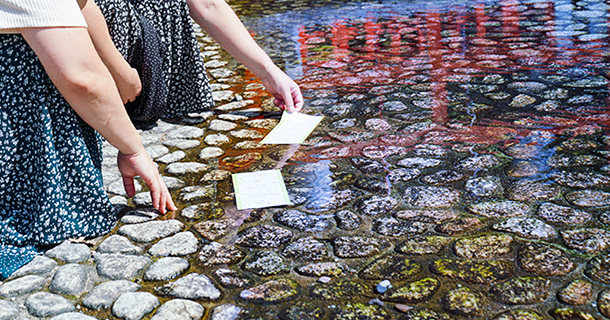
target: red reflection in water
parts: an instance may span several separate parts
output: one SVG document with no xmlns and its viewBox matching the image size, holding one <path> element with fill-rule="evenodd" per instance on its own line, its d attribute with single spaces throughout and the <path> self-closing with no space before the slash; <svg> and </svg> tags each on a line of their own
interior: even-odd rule
<svg viewBox="0 0 610 320">
<path fill-rule="evenodd" d="M 469 82 L 472 78 L 501 73 L 513 74 L 520 71 L 535 71 L 550 75 L 549 65 L 554 68 L 593 67 L 598 63 L 607 61 L 608 38 L 580 41 L 577 36 L 558 33 L 555 25 L 555 11 L 553 3 L 527 3 L 516 0 L 502 0 L 494 7 L 479 3 L 467 8 L 443 11 L 433 10 L 385 19 L 370 17 L 361 21 L 336 21 L 328 28 L 299 28 L 299 39 L 303 68 L 302 87 L 314 89 L 330 88 L 342 93 L 364 91 L 380 85 L 397 86 L 418 84 L 418 77 L 427 76 L 430 87 L 424 90 L 433 94 L 432 119 L 435 125 L 428 130 L 415 133 L 405 133 L 409 138 L 395 143 L 402 146 L 411 146 L 417 143 L 456 141 L 495 143 L 512 143 L 532 130 L 547 130 L 556 134 L 574 134 L 606 130 L 609 126 L 607 105 L 599 110 L 581 108 L 572 112 L 556 110 L 546 115 L 520 113 L 520 117 L 502 120 L 479 119 L 471 125 L 460 125 L 448 117 L 448 82 Z M 342 145 L 336 149 L 327 149 L 328 154 L 352 155 L 361 153 L 366 146 L 389 144 L 380 140 L 360 144 Z M 527 29 L 527 24 L 536 22 L 536 28 Z"/>
</svg>

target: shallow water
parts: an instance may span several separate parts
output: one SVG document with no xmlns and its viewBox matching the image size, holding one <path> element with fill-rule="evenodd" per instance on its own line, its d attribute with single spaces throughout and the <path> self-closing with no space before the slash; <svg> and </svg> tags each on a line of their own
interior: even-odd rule
<svg viewBox="0 0 610 320">
<path fill-rule="evenodd" d="M 270 210 L 276 217 L 262 221 L 295 231 L 295 238 L 312 236 L 332 250 L 331 256 L 316 259 L 344 263 L 360 274 L 338 277 L 373 286 L 385 276 L 363 278 L 364 266 L 396 254 L 423 266 L 417 276 L 396 277 L 396 287 L 404 288 L 416 281 L 431 276 L 442 283 L 430 297 L 401 301 L 415 310 L 405 314 L 394 309 L 396 301 L 368 289 L 356 295 L 333 279 L 337 296 L 320 294 L 313 279 L 292 273 L 288 277 L 309 288 L 292 300 L 306 304 L 270 303 L 269 313 L 291 319 L 309 318 L 417 318 L 429 310 L 440 312 L 426 319 L 462 318 L 501 319 L 534 319 L 585 319 L 610 315 L 604 308 L 609 281 L 593 272 L 609 246 L 606 192 L 610 185 L 608 159 L 608 91 L 610 7 L 606 1 L 232 1 L 231 3 L 259 43 L 301 86 L 306 97 L 306 112 L 326 116 L 325 121 L 282 168 L 295 207 Z M 441 258 L 467 263 L 467 269 L 494 275 L 491 279 L 474 279 L 436 267 Z M 298 209 L 309 216 L 294 219 L 320 222 L 334 215 L 337 226 L 320 229 L 317 223 L 303 228 L 294 220 L 278 218 L 277 212 Z M 339 237 L 360 237 L 388 243 L 370 252 L 357 252 L 367 246 L 351 238 L 354 252 L 342 253 Z M 249 170 L 274 167 L 286 149 L 273 146 Z M 430 236 L 446 239 L 441 249 L 423 252 L 400 249 L 410 241 L 430 246 Z M 486 261 L 509 263 L 508 276 L 501 276 L 480 264 Z M 585 280 L 587 289 L 576 289 L 579 302 L 565 297 L 580 281 Z M 287 264 L 296 268 L 308 263 L 285 255 Z M 386 305 L 364 307 L 375 297 L 380 297 Z M 340 212 L 351 211 L 354 229 Z M 490 239 L 499 235 L 509 236 L 506 244 Z M 541 260 L 526 260 L 532 252 L 537 252 Z M 537 251 L 528 246 L 540 244 L 545 250 Z M 320 317 L 305 306 L 322 310 Z M 381 268 L 397 267 L 384 261 Z M 536 277 L 545 281 L 529 282 Z"/>
</svg>

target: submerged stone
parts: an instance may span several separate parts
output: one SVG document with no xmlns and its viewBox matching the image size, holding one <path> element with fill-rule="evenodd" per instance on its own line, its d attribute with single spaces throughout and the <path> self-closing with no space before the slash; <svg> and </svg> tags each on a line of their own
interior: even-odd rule
<svg viewBox="0 0 610 320">
<path fill-rule="evenodd" d="M 513 217 L 493 225 L 491 229 L 502 231 L 510 232 L 522 237 L 532 239 L 549 239 L 557 236 L 557 231 L 551 226 L 538 219 L 526 217 Z"/>
<path fill-rule="evenodd" d="M 448 237 L 434 236 L 426 236 L 424 237 L 418 237 L 405 241 L 401 243 L 396 246 L 396 250 L 401 253 L 409 255 L 415 255 L 436 254 L 440 253 L 443 249 L 447 247 L 452 240 L 452 239 Z"/>
<path fill-rule="evenodd" d="M 542 276 L 564 276 L 571 272 L 576 266 L 562 250 L 551 245 L 534 242 L 529 242 L 520 249 L 517 256 L 517 260 L 520 268 L 527 272 L 536 274 Z"/>
<path fill-rule="evenodd" d="M 192 228 L 204 238 L 210 240 L 214 241 L 225 236 L 228 232 L 235 222 L 235 220 L 231 219 L 221 219 L 217 220 L 208 220 L 195 224 Z"/>
<path fill-rule="evenodd" d="M 441 161 L 436 159 L 418 158 L 406 158 L 397 162 L 396 165 L 399 166 L 407 168 L 411 168 L 422 169 L 434 167 L 440 165 Z"/>
<path fill-rule="evenodd" d="M 287 246 L 282 250 L 282 255 L 295 260 L 314 261 L 318 261 L 323 260 L 328 257 L 330 252 L 327 248 L 326 244 L 312 237 L 304 237 L 306 238 L 301 238 L 293 242 Z"/>
<path fill-rule="evenodd" d="M 548 202 L 540 205 L 536 214 L 543 219 L 549 222 L 553 223 L 557 223 L 565 225 L 580 225 L 585 223 L 593 217 L 590 213 L 580 210 L 575 209 L 570 207 L 558 205 L 553 203 Z"/>
<path fill-rule="evenodd" d="M 197 257 L 197 261 L 201 266 L 206 267 L 216 265 L 227 264 L 231 265 L 239 262 L 245 257 L 245 253 L 240 250 L 234 246 L 229 244 L 221 244 L 217 242 L 212 242 L 204 246 L 203 246 Z"/>
<path fill-rule="evenodd" d="M 178 298 L 197 300 L 215 300 L 220 298 L 221 293 L 214 285 L 206 275 L 195 273 L 190 273 L 183 277 L 167 284 L 161 287 L 156 288 L 157 293 L 167 296 Z"/>
<path fill-rule="evenodd" d="M 460 170 L 473 171 L 477 171 L 481 170 L 490 169 L 499 165 L 502 163 L 497 157 L 491 154 L 486 154 L 482 155 L 475 156 L 462 160 L 457 164 L 456 168 Z"/>
<path fill-rule="evenodd" d="M 280 224 L 299 231 L 320 232 L 333 227 L 334 223 L 332 216 L 324 215 L 315 215 L 309 214 L 296 210 L 288 210 L 279 212 L 274 215 L 274 220 Z"/>
<path fill-rule="evenodd" d="M 485 226 L 479 219 L 473 218 L 463 217 L 465 218 L 459 218 L 454 220 L 448 221 L 443 222 L 435 227 L 435 230 L 440 233 L 450 235 L 459 235 L 475 231 L 480 229 Z"/>
<path fill-rule="evenodd" d="M 376 279 L 401 280 L 410 279 L 422 271 L 422 267 L 417 263 L 402 256 L 396 255 L 389 255 L 376 260 L 370 264 L 366 266 L 359 272 L 359 276 L 364 279 L 371 280 Z"/>
<path fill-rule="evenodd" d="M 441 187 L 431 187 L 418 186 L 414 187 L 410 187 L 406 189 L 404 199 L 410 205 L 415 207 L 438 208 L 449 207 L 455 204 L 459 201 L 460 197 L 459 191 Z"/>
<path fill-rule="evenodd" d="M 371 256 L 379 253 L 389 247 L 388 243 L 379 239 L 353 236 L 351 237 L 338 237 L 334 239 L 332 243 L 333 245 L 335 255 L 341 258 L 354 258 Z"/>
<path fill-rule="evenodd" d="M 459 257 L 467 259 L 486 259 L 495 258 L 507 254 L 511 252 L 511 246 L 513 242 L 513 237 L 505 234 L 490 234 L 488 235 L 484 235 L 468 238 L 463 238 L 456 241 L 454 245 L 454 252 Z"/>
<path fill-rule="evenodd" d="M 610 205 L 610 193 L 599 190 L 582 190 L 580 191 L 576 191 L 566 194 L 565 198 L 572 204 L 581 207 L 594 207 L 605 206 Z"/>
<path fill-rule="evenodd" d="M 566 246 L 586 254 L 596 254 L 610 247 L 610 231 L 599 228 L 584 228 L 580 229 L 566 230 L 561 231 L 561 236 Z"/>
<path fill-rule="evenodd" d="M 254 253 L 247 258 L 242 265 L 242 269 L 246 271 L 251 272 L 257 275 L 264 277 L 268 276 L 281 274 L 286 273 L 290 270 L 280 255 L 272 251 L 260 251 Z"/>
<path fill-rule="evenodd" d="M 592 172 L 570 172 L 562 171 L 551 174 L 551 176 L 558 184 L 574 188 L 604 188 L 610 185 L 610 177 L 607 176 L 600 173 Z"/>
<path fill-rule="evenodd" d="M 600 313 L 606 317 L 610 317 L 610 290 L 606 289 L 599 293 L 597 301 L 598 308 Z"/>
<path fill-rule="evenodd" d="M 413 235 L 422 234 L 432 229 L 433 225 L 428 223 L 425 223 L 417 221 L 409 221 L 399 220 L 392 217 L 382 218 L 374 220 L 372 229 L 373 231 L 382 235 L 395 237 L 399 237 L 403 236 L 407 234 Z"/>
<path fill-rule="evenodd" d="M 124 280 L 114 280 L 105 282 L 98 285 L 92 289 L 82 302 L 84 306 L 90 309 L 97 310 L 110 307 L 123 293 L 130 292 L 134 292 L 141 288 L 140 285 L 130 281 Z"/>
<path fill-rule="evenodd" d="M 518 277 L 492 286 L 489 293 L 498 301 L 507 304 L 532 304 L 544 301 L 550 295 L 550 280 L 542 277 Z"/>
<path fill-rule="evenodd" d="M 188 261 L 185 259 L 177 257 L 164 257 L 154 262 L 148 269 L 144 275 L 144 280 L 159 281 L 165 281 L 173 279 L 177 277 L 182 273 L 187 270 L 190 265 Z"/>
<path fill-rule="evenodd" d="M 496 194 L 500 194 L 503 190 L 499 178 L 495 177 L 480 177 L 467 180 L 464 186 L 465 190 L 479 197 L 488 197 Z"/>
<path fill-rule="evenodd" d="M 125 225 L 119 228 L 118 233 L 127 236 L 130 240 L 138 242 L 152 242 L 152 241 L 167 237 L 179 232 L 184 226 L 184 225 L 181 221 L 171 219 L 173 220 L 157 221 L 151 221 L 137 224 Z"/>
<path fill-rule="evenodd" d="M 507 262 L 495 260 L 477 261 L 471 261 L 452 259 L 439 259 L 431 263 L 429 267 L 430 271 L 436 274 L 463 281 L 470 283 L 481 284 L 491 284 L 509 277 L 513 274 L 513 269 L 511 264 Z"/>
<path fill-rule="evenodd" d="M 593 295 L 593 286 L 591 282 L 582 279 L 580 280 L 576 280 L 571 282 L 566 286 L 558 292 L 557 296 L 560 301 L 567 304 L 572 305 L 584 305 L 590 303 Z"/>
<path fill-rule="evenodd" d="M 449 312 L 451 313 L 468 317 L 481 316 L 488 304 L 482 294 L 474 291 L 471 288 L 465 287 L 450 290 L 445 295 L 442 300 L 443 307 Z"/>
<path fill-rule="evenodd" d="M 260 248 L 276 248 L 289 242 L 292 237 L 292 232 L 286 229 L 279 227 L 267 225 L 259 225 L 240 231 L 238 234 L 236 245 L 247 247 Z"/>
<path fill-rule="evenodd" d="M 606 254 L 598 255 L 587 262 L 584 272 L 586 276 L 595 281 L 602 282 L 606 284 L 610 284 L 610 255 Z"/>
<path fill-rule="evenodd" d="M 335 218 L 338 227 L 344 230 L 354 230 L 359 228 L 362 222 L 362 220 L 358 215 L 351 211 L 347 210 L 342 210 L 335 213 Z"/>
<path fill-rule="evenodd" d="M 323 308 L 313 303 L 309 302 L 299 302 L 291 305 L 286 308 L 282 309 L 279 315 L 281 320 L 312 320 L 323 319 L 325 312 Z"/>
<path fill-rule="evenodd" d="M 315 283 L 310 290 L 310 296 L 315 299 L 335 300 L 336 299 L 347 299 L 360 297 L 363 295 L 369 295 L 373 292 L 372 288 L 365 284 L 360 282 L 345 279 L 341 279 L 337 281 L 326 283 Z"/>
<path fill-rule="evenodd" d="M 293 299 L 299 294 L 299 288 L 297 284 L 291 280 L 287 279 L 270 280 L 262 284 L 242 291 L 239 296 L 246 301 L 256 303 L 277 303 Z"/>
<path fill-rule="evenodd" d="M 367 305 L 360 303 L 352 303 L 354 304 L 341 305 L 337 306 L 331 310 L 331 319 L 359 319 L 382 320 L 391 319 L 391 317 L 386 310 L 379 306 L 373 305 Z"/>
<path fill-rule="evenodd" d="M 400 169 L 395 169 L 390 171 L 387 176 L 388 180 L 394 183 L 403 182 L 409 181 L 414 179 L 420 175 L 421 174 L 421 170 L 414 168 L 398 168 Z"/>
<path fill-rule="evenodd" d="M 563 188 L 554 184 L 533 180 L 520 180 L 510 185 L 507 191 L 507 198 L 512 200 L 528 202 L 537 201 L 545 201 L 554 199 L 559 197 L 559 195 L 563 192 Z"/>
<path fill-rule="evenodd" d="M 557 308 L 549 311 L 549 314 L 556 320 L 597 320 L 594 316 L 586 312 L 569 308 Z"/>
<path fill-rule="evenodd" d="M 358 205 L 359 211 L 367 215 L 372 216 L 376 216 L 381 214 L 385 214 L 395 208 L 398 204 L 398 200 L 391 197 L 381 197 L 375 196 L 368 199 L 361 201 Z"/>
<path fill-rule="evenodd" d="M 139 256 L 120 254 L 94 254 L 96 265 L 98 275 L 114 280 L 127 279 L 125 280 L 133 279 L 144 271 L 151 264 L 152 260 L 145 256 Z"/>
<path fill-rule="evenodd" d="M 449 210 L 443 210 L 421 209 L 409 209 L 396 212 L 395 217 L 401 219 L 417 221 L 425 222 L 430 223 L 437 223 L 458 218 L 458 216 L 455 211 Z"/>
<path fill-rule="evenodd" d="M 424 176 L 421 180 L 425 183 L 431 185 L 442 185 L 451 183 L 459 181 L 463 179 L 464 175 L 460 173 L 453 170 L 441 170 L 432 174 Z"/>
<path fill-rule="evenodd" d="M 513 309 L 508 311 L 504 312 L 492 319 L 495 320 L 543 320 L 546 319 L 539 314 L 533 311 L 524 309 Z"/>
<path fill-rule="evenodd" d="M 440 281 L 433 278 L 426 278 L 413 282 L 412 282 L 390 289 L 380 297 L 381 300 L 394 302 L 398 303 L 413 304 L 419 303 L 427 301 L 437 292 L 440 287 Z"/>
<path fill-rule="evenodd" d="M 445 313 L 439 312 L 429 309 L 418 309 L 416 310 L 412 310 L 407 312 L 401 319 L 408 320 L 449 320 L 453 319 L 449 315 Z"/>
<path fill-rule="evenodd" d="M 244 274 L 241 273 L 234 270 L 221 268 L 215 271 L 213 275 L 219 284 L 225 288 L 232 289 L 237 288 L 241 288 L 251 286 L 254 282 L 253 280 Z"/>
<path fill-rule="evenodd" d="M 341 276 L 347 273 L 349 269 L 346 265 L 336 262 L 321 262 L 310 264 L 296 268 L 297 273 L 305 276 L 316 277 L 320 277 L 324 276 L 331 277 L 336 277 Z"/>
</svg>

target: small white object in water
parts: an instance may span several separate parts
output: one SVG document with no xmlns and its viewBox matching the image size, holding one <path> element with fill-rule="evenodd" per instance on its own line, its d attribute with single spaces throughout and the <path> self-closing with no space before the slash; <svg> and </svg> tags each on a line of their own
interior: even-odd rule
<svg viewBox="0 0 610 320">
<path fill-rule="evenodd" d="M 319 278 L 318 281 L 318 282 L 323 283 L 327 283 L 331 281 L 331 278 L 327 276 L 323 276 Z"/>
<path fill-rule="evenodd" d="M 388 280 L 382 280 L 376 287 L 376 291 L 379 293 L 384 293 L 389 289 L 393 287 L 390 281 Z"/>
</svg>

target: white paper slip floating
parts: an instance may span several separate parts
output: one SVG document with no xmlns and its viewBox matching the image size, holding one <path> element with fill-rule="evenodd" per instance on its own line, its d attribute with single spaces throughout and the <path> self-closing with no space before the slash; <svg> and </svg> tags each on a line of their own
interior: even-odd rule
<svg viewBox="0 0 610 320">
<path fill-rule="evenodd" d="M 235 194 L 237 210 L 271 207 L 291 204 L 289 198 L 280 170 L 266 170 L 253 172 L 232 174 L 232 180 Z"/>
<path fill-rule="evenodd" d="M 263 144 L 302 144 L 305 140 L 318 125 L 323 118 L 322 116 L 313 116 L 297 112 L 291 113 L 284 111 L 278 125 L 274 127 L 260 143 Z"/>
</svg>

